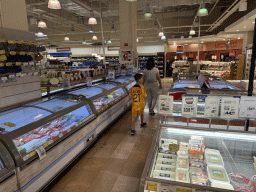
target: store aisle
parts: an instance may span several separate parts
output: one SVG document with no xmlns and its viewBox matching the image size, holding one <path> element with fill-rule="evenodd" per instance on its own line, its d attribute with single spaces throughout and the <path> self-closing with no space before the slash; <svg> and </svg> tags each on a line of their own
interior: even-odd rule
<svg viewBox="0 0 256 192">
<path fill-rule="evenodd" d="M 131 111 L 126 112 L 97 142 L 67 173 L 66 175 L 61 178 L 51 190 L 51 192 L 87 192 L 136 192 L 139 188 L 139 182 L 153 138 L 157 129 L 159 118 L 157 114 L 153 117 L 149 116 L 147 106 L 145 112 L 145 120 L 147 123 L 147 128 L 139 128 L 139 119 L 136 125 L 136 133 L 134 136 L 130 136 L 131 117 Z M 159 90 L 159 94 L 166 94 L 172 83 L 172 79 L 163 79 L 162 81 L 163 89 Z"/>
</svg>

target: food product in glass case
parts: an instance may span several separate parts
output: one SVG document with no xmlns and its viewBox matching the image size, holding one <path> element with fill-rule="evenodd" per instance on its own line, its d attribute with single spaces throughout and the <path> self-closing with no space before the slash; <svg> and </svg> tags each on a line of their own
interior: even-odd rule
<svg viewBox="0 0 256 192">
<path fill-rule="evenodd" d="M 81 122 L 85 119 L 92 114 L 91 108 L 87 105 L 79 108 L 44 125 L 25 134 L 20 136 L 13 140 L 14 143 L 21 155 L 23 157 L 35 150 L 46 143 L 50 144 L 53 143 L 57 136 L 61 137 L 62 136 L 67 133 L 68 130 L 72 127 Z"/>
<path fill-rule="evenodd" d="M 160 170 L 155 170 L 153 174 L 153 177 L 158 178 L 170 180 L 174 180 L 175 178 L 175 172 L 166 171 Z"/>
<path fill-rule="evenodd" d="M 172 165 L 176 165 L 176 160 L 174 159 L 160 158 L 158 158 L 156 162 L 158 163 L 156 164 L 163 164 Z"/>
<path fill-rule="evenodd" d="M 229 178 L 225 169 L 223 166 L 212 165 L 208 165 L 207 168 L 208 175 L 211 183 L 213 181 L 218 181 L 230 183 Z"/>
<path fill-rule="evenodd" d="M 193 167 L 197 168 L 204 169 L 204 164 L 200 162 L 197 162 L 192 160 L 192 162 L 190 159 L 190 168 L 194 168 Z"/>
<path fill-rule="evenodd" d="M 0 114 L 0 128 L 2 128 L 5 130 L 1 131 L 0 132 L 1 134 L 5 134 L 16 130 L 27 125 L 37 121 L 52 114 L 52 113 L 49 112 L 42 109 L 31 107 L 20 107 L 13 110 L 7 111 Z"/>
<path fill-rule="evenodd" d="M 156 164 L 155 169 L 156 170 L 161 170 L 175 172 L 176 170 L 176 166 L 163 164 Z"/>
<path fill-rule="evenodd" d="M 205 156 L 207 165 L 212 165 L 210 164 L 215 165 L 225 166 L 224 165 L 224 163 L 222 158 L 220 154 L 217 154 L 205 153 Z"/>
<path fill-rule="evenodd" d="M 158 153 L 158 158 L 164 158 L 173 159 L 177 159 L 177 155 L 169 154 L 162 153 Z"/>
<path fill-rule="evenodd" d="M 177 168 L 181 168 L 188 169 L 189 167 L 189 162 L 188 157 L 178 156 L 177 159 Z"/>
<path fill-rule="evenodd" d="M 106 106 L 113 101 L 117 101 L 121 96 L 125 94 L 124 89 L 122 88 L 120 88 L 116 90 L 107 95 L 101 97 L 94 100 L 93 103 L 95 106 L 96 110 L 98 110 Z"/>
<path fill-rule="evenodd" d="M 177 168 L 176 171 L 176 181 L 188 183 L 190 183 L 189 172 L 187 169 Z"/>
<path fill-rule="evenodd" d="M 234 190 L 233 186 L 231 184 L 223 182 L 221 182 L 215 181 L 211 183 L 211 186 L 217 188 L 227 189 L 230 190 Z"/>
<path fill-rule="evenodd" d="M 244 175 L 239 173 L 230 173 L 229 175 L 231 182 L 238 186 L 243 187 L 249 187 L 253 186 L 253 184 L 252 180 L 248 178 Z"/>
<path fill-rule="evenodd" d="M 102 88 L 104 90 L 109 90 L 116 87 L 116 84 L 109 82 L 104 82 L 106 83 L 101 83 L 95 86 L 96 87 Z"/>
</svg>

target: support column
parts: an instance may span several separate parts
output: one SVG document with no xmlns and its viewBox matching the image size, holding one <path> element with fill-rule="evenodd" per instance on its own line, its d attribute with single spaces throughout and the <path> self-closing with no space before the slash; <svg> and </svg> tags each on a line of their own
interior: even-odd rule
<svg viewBox="0 0 256 192">
<path fill-rule="evenodd" d="M 29 32 L 28 23 L 27 16 L 26 5 L 25 0 L 0 0 L 1 18 L 2 23 L 1 27 L 4 28 L 17 30 Z"/>
<path fill-rule="evenodd" d="M 129 2 L 125 0 L 119 0 L 119 14 L 120 34 L 120 48 L 123 49 L 133 49 L 133 60 L 135 63 L 137 52 L 137 2 Z M 128 47 L 124 45 L 128 43 Z"/>
</svg>

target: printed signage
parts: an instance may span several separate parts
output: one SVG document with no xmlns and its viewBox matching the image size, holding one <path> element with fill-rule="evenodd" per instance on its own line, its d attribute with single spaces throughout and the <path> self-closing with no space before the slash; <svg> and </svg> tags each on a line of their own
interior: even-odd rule
<svg viewBox="0 0 256 192">
<path fill-rule="evenodd" d="M 41 160 L 46 157 L 46 152 L 44 147 L 42 146 L 41 146 L 37 149 L 36 150 L 36 151 L 38 155 L 40 160 Z"/>
<path fill-rule="evenodd" d="M 177 52 L 183 52 L 183 46 L 177 46 Z"/>
<path fill-rule="evenodd" d="M 71 48 L 56 48 L 56 51 L 59 52 L 67 52 L 71 51 Z"/>
<path fill-rule="evenodd" d="M 108 47 L 108 51 L 113 51 L 120 50 L 120 47 Z"/>
<path fill-rule="evenodd" d="M 124 46 L 128 46 L 128 43 L 124 43 Z"/>
<path fill-rule="evenodd" d="M 196 117 L 197 115 L 197 108 L 198 98 L 196 97 L 191 97 L 183 96 L 182 99 L 182 113 L 181 111 L 182 116 L 189 116 Z"/>
<path fill-rule="evenodd" d="M 219 113 L 220 98 L 214 97 L 207 97 L 205 100 L 205 104 L 204 117 L 218 117 Z"/>
<path fill-rule="evenodd" d="M 173 96 L 163 95 L 159 95 L 158 109 L 158 113 L 162 115 L 168 116 L 173 114 Z"/>
<path fill-rule="evenodd" d="M 63 88 L 66 89 L 70 89 L 70 79 L 68 78 L 63 78 Z"/>
<path fill-rule="evenodd" d="M 86 77 L 86 83 L 88 87 L 92 86 L 92 78 L 90 77 Z"/>
<path fill-rule="evenodd" d="M 225 97 L 223 97 L 221 103 L 221 118 L 236 119 L 238 118 L 239 106 L 239 98 Z"/>
<path fill-rule="evenodd" d="M 133 74 L 133 68 L 131 67 L 132 68 L 128 68 L 127 74 L 128 76 L 132 76 Z"/>
<path fill-rule="evenodd" d="M 108 72 L 108 79 L 111 80 L 115 79 L 115 70 L 113 70 L 109 69 Z"/>
<path fill-rule="evenodd" d="M 241 97 L 240 106 L 239 117 L 246 118 L 256 118 L 256 97 L 244 96 Z"/>
<path fill-rule="evenodd" d="M 229 57 L 235 57 L 235 51 L 230 51 L 229 53 Z"/>
</svg>

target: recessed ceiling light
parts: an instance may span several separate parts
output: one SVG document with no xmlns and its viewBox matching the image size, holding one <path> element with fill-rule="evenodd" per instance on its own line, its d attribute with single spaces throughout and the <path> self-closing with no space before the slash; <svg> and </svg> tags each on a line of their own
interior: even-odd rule
<svg viewBox="0 0 256 192">
<path fill-rule="evenodd" d="M 240 31 L 238 29 L 235 31 Z"/>
<path fill-rule="evenodd" d="M 251 23 L 255 24 L 255 20 L 254 22 Z"/>
<path fill-rule="evenodd" d="M 246 26 L 242 27 L 245 28 L 246 28 Z"/>
<path fill-rule="evenodd" d="M 237 38 L 240 39 L 240 37 Z"/>
<path fill-rule="evenodd" d="M 223 39 L 224 41 L 226 40 L 224 39 Z"/>
</svg>

